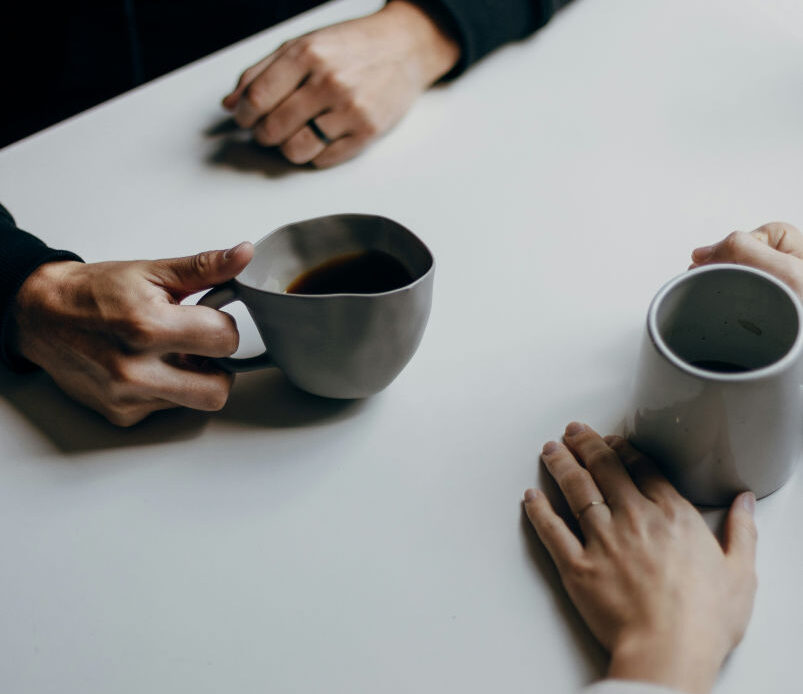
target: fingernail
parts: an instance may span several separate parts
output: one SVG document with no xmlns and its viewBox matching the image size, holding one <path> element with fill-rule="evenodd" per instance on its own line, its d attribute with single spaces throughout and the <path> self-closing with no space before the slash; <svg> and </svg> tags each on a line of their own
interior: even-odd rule
<svg viewBox="0 0 803 694">
<path fill-rule="evenodd" d="M 570 436 L 576 435 L 586 430 L 586 426 L 584 424 L 577 422 L 571 422 L 566 428 L 565 433 Z"/>
<path fill-rule="evenodd" d="M 752 515 L 754 514 L 756 502 L 756 498 L 753 492 L 747 492 L 742 495 L 741 502 L 745 509 Z"/>
<path fill-rule="evenodd" d="M 536 499 L 538 494 L 537 490 L 533 489 L 527 489 L 524 494 L 524 502 L 531 502 Z"/>
<path fill-rule="evenodd" d="M 695 262 L 703 262 L 710 258 L 714 251 L 715 247 L 714 245 L 710 245 L 697 248 L 692 251 L 692 257 Z"/>
<path fill-rule="evenodd" d="M 549 441 L 543 446 L 542 453 L 545 455 L 549 455 L 555 452 L 558 448 L 558 444 L 554 441 Z"/>
<path fill-rule="evenodd" d="M 224 260 L 227 260 L 233 256 L 240 248 L 244 246 L 246 242 L 241 242 L 235 246 L 225 251 L 223 256 Z"/>
</svg>

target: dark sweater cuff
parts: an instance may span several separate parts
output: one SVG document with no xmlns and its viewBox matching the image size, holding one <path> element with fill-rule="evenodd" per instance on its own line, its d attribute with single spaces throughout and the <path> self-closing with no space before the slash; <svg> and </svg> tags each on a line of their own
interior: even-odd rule
<svg viewBox="0 0 803 694">
<path fill-rule="evenodd" d="M 455 38 L 461 47 L 461 54 L 457 64 L 443 79 L 451 79 L 462 73 L 470 66 L 498 47 L 508 42 L 525 38 L 547 23 L 556 10 L 570 0 L 469 0 L 468 0 L 421 0 L 419 4 Z"/>
<path fill-rule="evenodd" d="M 31 273 L 44 263 L 56 261 L 71 260 L 83 262 L 79 256 L 68 251 L 51 249 L 36 237 L 17 228 L 10 215 L 0 205 L 0 360 L 15 371 L 31 370 L 32 365 L 21 357 L 13 354 L 10 348 L 11 329 L 11 309 L 18 290 Z"/>
</svg>

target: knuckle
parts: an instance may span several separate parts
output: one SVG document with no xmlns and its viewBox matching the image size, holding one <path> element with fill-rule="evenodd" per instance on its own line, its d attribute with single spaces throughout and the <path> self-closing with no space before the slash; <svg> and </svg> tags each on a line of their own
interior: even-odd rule
<svg viewBox="0 0 803 694">
<path fill-rule="evenodd" d="M 353 105 L 352 110 L 353 116 L 357 126 L 357 130 L 364 136 L 369 138 L 377 136 L 381 131 L 381 126 L 377 121 L 373 111 L 367 104 L 361 102 Z"/>
<path fill-rule="evenodd" d="M 336 96 L 346 104 L 351 105 L 354 101 L 354 88 L 346 81 L 341 73 L 335 70 L 325 70 L 320 79 L 322 88 L 331 94 Z"/>
<path fill-rule="evenodd" d="M 749 234 L 741 231 L 733 231 L 723 240 L 723 247 L 730 255 L 739 256 L 745 248 L 748 242 Z"/>
<path fill-rule="evenodd" d="M 221 384 L 219 387 L 211 389 L 206 393 L 202 405 L 202 409 L 209 411 L 219 411 L 224 407 L 228 399 L 230 386 L 227 384 Z"/>
<path fill-rule="evenodd" d="M 596 573 L 595 565 L 585 557 L 581 555 L 569 558 L 564 563 L 564 581 L 577 586 L 595 581 Z"/>
<path fill-rule="evenodd" d="M 586 458 L 585 461 L 586 465 L 589 469 L 601 467 L 614 461 L 617 456 L 612 450 L 606 447 L 593 450 Z"/>
<path fill-rule="evenodd" d="M 280 149 L 283 155 L 291 162 L 295 164 L 303 164 L 309 161 L 311 158 L 303 146 L 294 139 L 291 140 L 283 144 Z"/>
<path fill-rule="evenodd" d="M 106 362 L 106 368 L 111 382 L 109 385 L 109 395 L 112 401 L 117 401 L 126 395 L 126 386 L 133 382 L 133 370 L 131 366 L 130 361 L 126 356 L 120 353 L 114 353 Z"/>
<path fill-rule="evenodd" d="M 279 141 L 281 124 L 280 124 L 278 115 L 274 114 L 263 119 L 254 129 L 254 135 L 259 143 L 268 146 L 275 146 Z"/>
<path fill-rule="evenodd" d="M 194 255 L 191 262 L 193 272 L 196 276 L 203 277 L 207 276 L 214 268 L 214 261 L 213 256 L 208 250 Z"/>
<path fill-rule="evenodd" d="M 125 322 L 120 328 L 121 336 L 125 344 L 130 348 L 136 351 L 145 351 L 152 348 L 158 344 L 159 340 L 158 331 L 154 323 L 148 316 L 135 312 Z"/>
<path fill-rule="evenodd" d="M 228 356 L 236 352 L 239 346 L 239 334 L 232 318 L 228 316 L 228 320 L 225 318 L 213 328 L 213 337 L 221 352 Z"/>
<path fill-rule="evenodd" d="M 297 39 L 289 48 L 294 54 L 294 58 L 311 68 L 318 68 L 325 60 L 321 45 L 314 35 L 310 35 Z"/>
<path fill-rule="evenodd" d="M 104 416 L 113 424 L 120 427 L 128 428 L 141 421 L 147 414 L 147 412 L 143 412 L 119 405 L 112 405 L 104 412 Z"/>
<path fill-rule="evenodd" d="M 245 89 L 242 97 L 246 105 L 253 111 L 258 111 L 261 107 L 263 100 L 263 92 L 256 82 L 251 82 Z"/>
</svg>

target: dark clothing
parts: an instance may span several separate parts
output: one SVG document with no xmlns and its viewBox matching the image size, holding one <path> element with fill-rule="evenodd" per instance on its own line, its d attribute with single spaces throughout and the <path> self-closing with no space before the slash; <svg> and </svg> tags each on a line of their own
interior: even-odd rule
<svg viewBox="0 0 803 694">
<path fill-rule="evenodd" d="M 43 263 L 60 260 L 82 260 L 72 252 L 51 249 L 36 237 L 17 228 L 12 215 L 0 204 L 0 358 L 8 365 L 19 370 L 25 368 L 25 363 L 12 356 L 8 349 L 10 307 L 20 287 L 30 274 Z"/>
<path fill-rule="evenodd" d="M 6 98 L 0 113 L 0 143 L 1 147 L 133 87 L 321 3 L 322 0 L 200 0 L 191 3 L 186 0 L 75 0 L 71 2 L 51 2 L 16 3 L 14 17 L 0 23 L 0 91 Z M 419 0 L 420 4 L 460 43 L 461 58 L 448 77 L 454 77 L 498 46 L 530 35 L 548 21 L 554 12 L 571 0 Z M 0 358 L 7 364 L 19 368 L 8 352 L 9 306 L 26 277 L 44 262 L 80 258 L 71 252 L 52 250 L 35 237 L 17 228 L 11 215 L 0 204 Z"/>
<path fill-rule="evenodd" d="M 319 4 L 324 0 L 75 0 L 71 2 L 43 2 L 15 3 L 13 17 L 8 9 L 0 24 L 0 93 L 6 96 L 0 114 L 0 148 L 152 79 Z M 418 0 L 457 39 L 461 47 L 461 59 L 449 77 L 453 77 L 502 44 L 528 36 L 548 21 L 554 12 L 571 0 Z M 232 75 L 232 86 L 238 75 Z"/>
<path fill-rule="evenodd" d="M 0 17 L 0 93 L 4 95 L 0 123 L 0 147 L 8 144 L 261 30 L 322 2 L 318 0 L 123 0 L 104 0 L 32 1 L 11 3 Z M 232 88 L 239 75 L 232 75 Z"/>
</svg>

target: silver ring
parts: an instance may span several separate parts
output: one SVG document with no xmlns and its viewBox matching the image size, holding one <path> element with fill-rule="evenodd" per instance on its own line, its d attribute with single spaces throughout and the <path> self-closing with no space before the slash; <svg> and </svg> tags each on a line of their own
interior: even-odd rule
<svg viewBox="0 0 803 694">
<path fill-rule="evenodd" d="M 314 118 L 308 121 L 307 124 L 310 129 L 323 144 L 327 146 L 333 142 L 321 129 L 317 124 Z"/>
<path fill-rule="evenodd" d="M 578 511 L 575 515 L 578 521 L 579 521 L 581 517 L 584 513 L 590 509 L 595 506 L 601 505 L 605 505 L 607 503 L 603 500 L 596 500 L 590 502 Z"/>
</svg>

